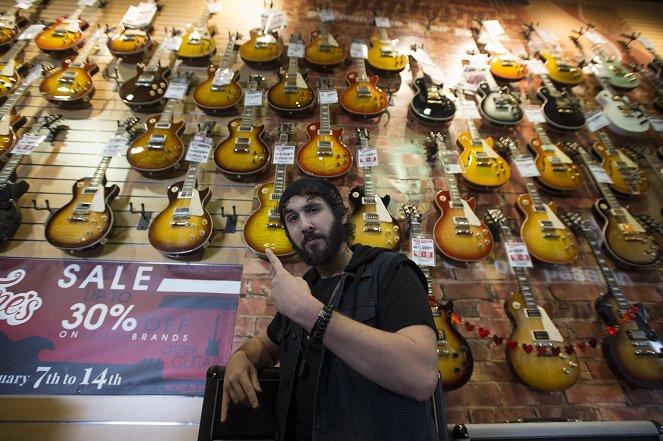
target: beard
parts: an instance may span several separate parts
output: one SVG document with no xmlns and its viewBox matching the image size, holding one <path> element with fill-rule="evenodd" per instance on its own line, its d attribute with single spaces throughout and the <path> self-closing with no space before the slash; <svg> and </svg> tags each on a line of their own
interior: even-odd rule
<svg viewBox="0 0 663 441">
<path fill-rule="evenodd" d="M 323 234 L 315 233 L 305 234 L 303 238 L 302 243 L 306 244 L 307 241 L 314 239 L 322 239 L 323 243 L 321 246 L 315 246 L 311 248 L 301 247 L 293 242 L 292 245 L 298 256 L 307 264 L 314 267 L 320 265 L 328 263 L 336 256 L 344 240 L 344 230 L 343 225 L 340 220 L 335 218 L 329 234 L 326 238 Z"/>
</svg>

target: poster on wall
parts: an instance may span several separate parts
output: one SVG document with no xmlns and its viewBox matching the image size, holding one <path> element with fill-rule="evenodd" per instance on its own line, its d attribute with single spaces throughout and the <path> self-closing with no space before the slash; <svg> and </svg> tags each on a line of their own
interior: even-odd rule
<svg viewBox="0 0 663 441">
<path fill-rule="evenodd" d="M 216 364 L 225 365 L 231 351 L 242 270 L 240 265 L 215 265 L 58 260 L 1 259 L 0 267 L 0 394 L 152 394 L 203 395 L 207 368 Z"/>
</svg>

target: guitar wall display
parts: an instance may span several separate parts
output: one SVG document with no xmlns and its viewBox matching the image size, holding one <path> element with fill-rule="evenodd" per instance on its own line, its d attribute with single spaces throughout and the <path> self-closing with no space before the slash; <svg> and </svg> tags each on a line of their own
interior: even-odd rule
<svg viewBox="0 0 663 441">
<path fill-rule="evenodd" d="M 43 51 L 50 54 L 65 54 L 71 52 L 76 52 L 80 46 L 84 44 L 85 39 L 83 33 L 89 26 L 89 23 L 84 19 L 81 16 L 87 5 L 81 5 L 73 11 L 69 15 L 60 17 L 51 25 L 46 28 L 37 35 L 34 40 L 35 44 Z"/>
<path fill-rule="evenodd" d="M 153 40 L 149 32 L 151 26 L 151 22 L 142 26 L 128 26 L 123 24 L 123 29 L 107 40 L 107 46 L 111 55 L 124 61 L 130 61 L 138 59 L 151 49 L 153 45 Z M 139 8 L 134 8 L 141 11 L 148 11 L 152 9 L 153 14 L 159 9 L 159 5 L 153 0 L 141 3 Z M 146 5 L 153 5 L 149 10 Z"/>
<path fill-rule="evenodd" d="M 367 62 L 369 66 L 379 73 L 386 74 L 393 74 L 403 71 L 407 65 L 408 61 L 407 56 L 402 53 L 397 47 L 397 41 L 389 38 L 387 31 L 388 24 L 384 25 L 377 25 L 378 19 L 376 21 L 377 33 L 370 37 L 371 46 L 368 51 Z"/>
<path fill-rule="evenodd" d="M 525 31 L 525 36 L 528 40 L 533 32 L 537 35 L 545 47 L 537 52 L 537 56 L 543 61 L 549 77 L 554 81 L 565 86 L 574 86 L 580 84 L 583 80 L 583 73 L 581 68 L 575 63 L 571 62 L 568 58 L 562 51 L 558 44 L 551 38 L 553 34 L 544 33 L 533 24 L 524 25 Z"/>
<path fill-rule="evenodd" d="M 369 76 L 366 71 L 365 60 L 360 57 L 355 58 L 357 66 L 357 70 L 347 74 L 346 81 L 348 86 L 342 93 L 340 99 L 341 107 L 352 116 L 360 118 L 375 118 L 380 116 L 386 111 L 388 104 L 388 99 L 386 95 L 377 85 L 379 79 L 377 75 Z"/>
<path fill-rule="evenodd" d="M 267 97 L 269 106 L 278 114 L 291 117 L 297 116 L 311 112 L 315 103 L 315 93 L 308 85 L 306 81 L 308 74 L 302 75 L 299 70 L 299 56 L 289 55 L 289 64 L 287 70 L 283 68 L 278 70 L 279 81 L 268 90 Z M 303 47 L 303 41 L 300 36 L 293 36 L 290 41 L 289 53 L 292 51 L 293 46 Z"/>
<path fill-rule="evenodd" d="M 214 55 L 216 51 L 216 45 L 213 38 L 213 34 L 208 28 L 206 23 L 212 13 L 210 9 L 213 2 L 207 2 L 204 10 L 196 24 L 188 26 L 186 31 L 182 38 L 182 42 L 176 52 L 176 56 L 186 64 L 198 65 L 207 63 L 210 57 Z"/>
<path fill-rule="evenodd" d="M 341 65 L 345 60 L 346 55 L 344 47 L 340 45 L 336 39 L 329 31 L 329 21 L 324 21 L 321 13 L 320 31 L 311 32 L 311 41 L 306 45 L 304 57 L 307 62 L 315 69 L 327 71 Z"/>
</svg>

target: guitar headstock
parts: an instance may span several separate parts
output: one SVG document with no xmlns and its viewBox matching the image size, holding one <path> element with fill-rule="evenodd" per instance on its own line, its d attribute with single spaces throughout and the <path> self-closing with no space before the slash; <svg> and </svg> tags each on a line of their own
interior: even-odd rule
<svg viewBox="0 0 663 441">
<path fill-rule="evenodd" d="M 415 225 L 420 225 L 421 221 L 421 214 L 419 213 L 417 205 L 413 204 L 402 204 L 401 207 L 406 217 L 407 221 L 410 226 Z"/>
<path fill-rule="evenodd" d="M 50 114 L 39 118 L 40 119 L 40 123 L 42 128 L 48 128 L 53 125 L 56 121 L 58 121 L 63 118 L 63 115 L 59 114 Z"/>
<path fill-rule="evenodd" d="M 366 148 L 369 146 L 370 134 L 369 130 L 367 128 L 363 128 L 357 127 L 356 130 L 357 135 L 359 142 L 360 148 Z"/>
<path fill-rule="evenodd" d="M 655 220 L 652 216 L 645 214 L 640 214 L 636 216 L 636 218 L 640 224 L 644 227 L 647 232 L 651 234 L 663 234 L 663 225 L 659 222 Z"/>
<path fill-rule="evenodd" d="M 584 149 L 579 143 L 575 142 L 567 142 L 563 144 L 563 149 L 566 154 L 572 157 L 577 156 L 583 156 L 587 155 L 587 153 Z"/>
<path fill-rule="evenodd" d="M 293 130 L 292 125 L 287 123 L 281 123 L 279 124 L 279 128 L 278 130 L 279 136 L 288 136 L 288 137 L 292 134 Z"/>
<path fill-rule="evenodd" d="M 198 135 L 205 137 L 209 135 L 217 123 L 214 121 L 208 120 L 210 121 L 205 121 L 199 124 L 198 125 Z"/>
<path fill-rule="evenodd" d="M 494 148 L 497 153 L 503 156 L 509 153 L 514 157 L 520 153 L 518 149 L 518 145 L 517 141 L 510 137 L 499 137 L 496 142 Z"/>
<path fill-rule="evenodd" d="M 324 91 L 334 89 L 333 80 L 330 78 L 323 78 L 319 80 L 319 88 Z"/>
<path fill-rule="evenodd" d="M 290 38 L 289 44 L 304 44 L 303 38 L 302 38 L 301 34 L 292 34 Z"/>
<path fill-rule="evenodd" d="M 522 25 L 522 28 L 525 39 L 529 40 L 532 33 L 535 29 L 535 25 L 532 21 L 531 23 Z"/>
</svg>

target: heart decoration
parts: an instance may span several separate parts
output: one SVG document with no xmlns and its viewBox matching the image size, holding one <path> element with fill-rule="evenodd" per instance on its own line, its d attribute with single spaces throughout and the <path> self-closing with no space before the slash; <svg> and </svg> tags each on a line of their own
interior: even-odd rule
<svg viewBox="0 0 663 441">
<path fill-rule="evenodd" d="M 507 345 L 510 350 L 514 350 L 518 347 L 518 343 L 517 341 L 507 340 Z"/>
<path fill-rule="evenodd" d="M 630 306 L 628 310 L 632 313 L 635 314 L 639 313 L 640 311 L 638 307 L 634 306 Z"/>
<path fill-rule="evenodd" d="M 470 332 L 474 330 L 476 326 L 466 321 L 463 323 L 465 324 L 465 328 Z"/>
<path fill-rule="evenodd" d="M 609 326 L 607 329 L 608 334 L 612 336 L 617 334 L 618 330 L 614 327 L 613 326 Z"/>
<path fill-rule="evenodd" d="M 584 353 L 586 350 L 587 346 L 584 342 L 580 342 L 578 343 L 577 344 L 578 348 Z"/>
<path fill-rule="evenodd" d="M 523 343 L 522 346 L 526 353 L 530 353 L 535 348 L 531 345 L 529 345 L 525 343 Z"/>
<path fill-rule="evenodd" d="M 503 342 L 504 338 L 497 335 L 495 333 L 492 338 L 496 345 L 501 345 Z"/>
<path fill-rule="evenodd" d="M 629 312 L 626 312 L 624 315 L 624 319 L 628 321 L 632 321 L 634 318 L 634 317 L 633 313 Z"/>
<path fill-rule="evenodd" d="M 568 355 L 571 355 L 574 351 L 574 350 L 573 346 L 569 345 L 568 345 L 564 347 L 565 351 Z"/>
<path fill-rule="evenodd" d="M 537 351 L 537 355 L 541 357 L 546 355 L 546 348 L 542 346 L 538 346 L 537 348 L 536 346 Z"/>
<path fill-rule="evenodd" d="M 481 327 L 479 329 L 479 334 L 481 338 L 484 338 L 490 335 L 490 331 Z"/>
</svg>

